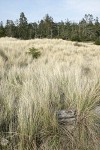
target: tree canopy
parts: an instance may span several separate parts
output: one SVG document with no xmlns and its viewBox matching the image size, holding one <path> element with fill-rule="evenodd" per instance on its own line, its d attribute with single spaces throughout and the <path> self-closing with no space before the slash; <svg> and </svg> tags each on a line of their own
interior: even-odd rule
<svg viewBox="0 0 100 150">
<path fill-rule="evenodd" d="M 66 21 L 54 22 L 52 17 L 47 14 L 41 20 L 37 22 L 28 23 L 28 21 L 23 11 L 22 13 L 21 11 L 19 19 L 15 21 L 9 20 L 6 21 L 6 25 L 4 27 L 2 20 L 0 23 L 0 37 L 4 37 L 5 36 L 18 38 L 27 40 L 25 39 L 43 38 L 60 38 L 75 41 L 91 41 L 100 40 L 100 24 L 99 19 L 98 17 L 94 18 L 92 14 L 85 14 L 84 18 L 82 18 L 79 22 L 79 23 L 69 21 L 68 18 Z"/>
</svg>

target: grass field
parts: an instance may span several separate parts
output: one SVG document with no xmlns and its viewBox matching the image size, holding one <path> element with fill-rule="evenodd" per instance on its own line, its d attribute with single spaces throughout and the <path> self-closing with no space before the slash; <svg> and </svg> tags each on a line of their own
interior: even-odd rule
<svg viewBox="0 0 100 150">
<path fill-rule="evenodd" d="M 100 138 L 99 132 L 100 128 L 100 118 L 99 114 L 95 112 L 95 108 L 100 104 L 100 46 L 93 45 L 92 43 L 78 43 L 69 41 L 65 41 L 60 39 L 47 39 L 21 40 L 10 38 L 1 38 L 0 41 L 0 148 L 4 150 L 99 150 Z M 59 126 L 56 113 L 61 109 L 70 110 L 76 110 L 76 123 L 73 130 L 67 128 L 67 126 Z M 33 59 L 31 55 L 27 53 L 32 46 L 41 52 L 41 56 L 37 59 Z M 60 98 L 63 93 L 64 95 L 64 103 L 63 108 L 60 102 Z"/>
</svg>

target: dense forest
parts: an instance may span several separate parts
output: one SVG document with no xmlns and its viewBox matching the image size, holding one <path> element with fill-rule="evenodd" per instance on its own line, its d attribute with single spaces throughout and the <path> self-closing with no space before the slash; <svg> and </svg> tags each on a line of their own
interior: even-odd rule
<svg viewBox="0 0 100 150">
<path fill-rule="evenodd" d="M 4 26 L 2 20 L 0 23 L 0 37 L 5 37 L 5 36 L 18 38 L 28 40 L 26 39 L 43 38 L 60 38 L 65 40 L 80 41 L 100 41 L 100 24 L 99 19 L 98 17 L 94 18 L 92 14 L 85 14 L 84 18 L 81 18 L 83 19 L 79 21 L 79 23 L 72 22 L 67 19 L 66 21 L 54 22 L 52 17 L 47 14 L 45 16 L 43 19 L 37 22 L 29 23 L 24 13 L 22 11 L 20 14 L 20 18 L 15 21 L 9 20 L 7 20 L 5 25 Z"/>
</svg>

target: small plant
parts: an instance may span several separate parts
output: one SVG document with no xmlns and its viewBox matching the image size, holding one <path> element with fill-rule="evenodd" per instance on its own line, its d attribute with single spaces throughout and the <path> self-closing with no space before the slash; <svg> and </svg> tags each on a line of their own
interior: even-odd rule
<svg viewBox="0 0 100 150">
<path fill-rule="evenodd" d="M 31 48 L 29 48 L 29 52 L 28 53 L 32 55 L 33 59 L 35 58 L 36 60 L 41 54 L 41 52 L 37 50 L 39 49 L 37 49 L 33 47 Z"/>
<path fill-rule="evenodd" d="M 82 42 L 81 41 L 81 40 L 79 36 L 80 35 L 72 35 L 71 40 L 72 41 Z"/>
<path fill-rule="evenodd" d="M 96 45 L 100 45 L 100 39 L 96 39 L 94 44 Z"/>
<path fill-rule="evenodd" d="M 74 46 L 78 46 L 79 47 L 83 45 L 81 43 L 80 45 L 77 41 L 76 43 L 75 41 Z"/>
</svg>

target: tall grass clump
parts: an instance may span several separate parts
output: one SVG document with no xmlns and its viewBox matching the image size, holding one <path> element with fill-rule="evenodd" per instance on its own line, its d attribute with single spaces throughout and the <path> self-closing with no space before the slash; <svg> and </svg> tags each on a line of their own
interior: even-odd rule
<svg viewBox="0 0 100 150">
<path fill-rule="evenodd" d="M 52 40 L 44 39 L 40 40 L 36 39 L 27 41 L 17 40 L 12 41 L 8 39 L 4 41 L 1 38 L 0 42 L 2 50 L 6 53 L 9 58 L 6 62 L 0 56 L 0 62 L 2 62 L 0 72 L 1 72 L 0 77 L 0 149 L 15 150 L 71 150 L 99 150 L 100 124 L 99 125 L 100 120 L 98 112 L 95 111 L 96 107 L 100 105 L 100 75 L 99 71 L 100 67 L 98 64 L 99 60 L 100 52 L 98 47 L 94 46 L 95 50 L 93 50 L 93 45 L 86 44 L 89 47 L 75 47 L 72 42 L 59 40 Z M 76 119 L 74 125 L 70 124 L 60 124 L 58 119 L 57 114 L 60 110 L 75 110 L 76 114 L 75 115 Z M 39 59 L 30 59 L 30 56 L 25 54 L 29 47 L 34 47 L 40 51 L 42 55 Z M 9 47 L 10 48 L 5 48 L 5 45 Z M 28 65 L 21 65 L 25 63 Z"/>
</svg>

